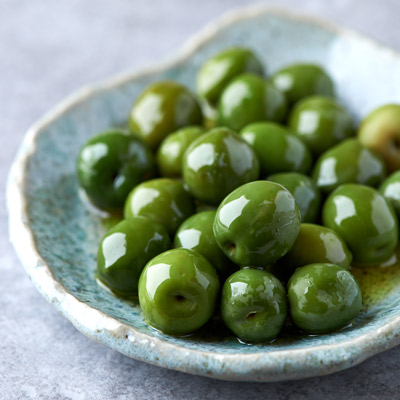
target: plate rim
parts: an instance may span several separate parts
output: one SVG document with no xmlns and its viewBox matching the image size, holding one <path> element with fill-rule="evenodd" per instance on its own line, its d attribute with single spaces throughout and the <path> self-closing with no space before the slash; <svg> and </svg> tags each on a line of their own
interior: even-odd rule
<svg viewBox="0 0 400 400">
<path fill-rule="evenodd" d="M 155 365 L 188 373 L 227 380 L 244 381 L 261 381 L 265 382 L 289 380 L 329 374 L 355 365 L 376 354 L 400 344 L 400 314 L 391 318 L 388 322 L 375 332 L 368 332 L 357 337 L 334 344 L 319 345 L 308 349 L 277 350 L 255 353 L 237 354 L 227 354 L 192 349 L 141 333 L 134 328 L 86 304 L 69 293 L 63 285 L 55 279 L 50 267 L 42 257 L 37 249 L 33 233 L 29 226 L 28 209 L 24 191 L 28 161 L 36 149 L 37 140 L 42 130 L 76 104 L 107 90 L 114 89 L 136 79 L 162 71 L 186 61 L 202 46 L 211 41 L 221 31 L 237 22 L 268 14 L 324 28 L 340 36 L 353 36 L 367 44 L 385 52 L 389 56 L 400 60 L 400 53 L 362 34 L 315 17 L 267 5 L 252 5 L 231 10 L 208 24 L 184 44 L 178 54 L 161 63 L 132 72 L 126 72 L 98 83 L 86 85 L 81 88 L 51 109 L 28 129 L 12 164 L 8 178 L 6 195 L 9 218 L 9 232 L 10 240 L 19 258 L 30 278 L 41 294 L 66 318 L 80 331 L 91 339 L 100 342 L 129 357 Z M 129 348 L 137 343 L 146 346 L 154 357 L 132 353 Z M 124 345 L 123 341 L 129 341 L 128 350 Z M 355 347 L 359 350 L 355 352 L 347 350 Z"/>
</svg>

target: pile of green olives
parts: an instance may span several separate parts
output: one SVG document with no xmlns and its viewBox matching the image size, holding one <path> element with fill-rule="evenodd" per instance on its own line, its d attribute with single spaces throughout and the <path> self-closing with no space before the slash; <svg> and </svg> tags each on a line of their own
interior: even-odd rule
<svg viewBox="0 0 400 400">
<path fill-rule="evenodd" d="M 121 217 L 102 239 L 98 248 L 97 279 L 116 295 L 127 298 L 137 297 L 145 320 L 154 328 L 173 335 L 189 335 L 215 318 L 219 319 L 241 341 L 248 343 L 271 343 L 289 323 L 305 334 L 325 334 L 350 325 L 362 308 L 362 292 L 351 270 L 353 266 L 371 268 L 393 261 L 399 241 L 400 191 L 400 105 L 390 104 L 375 109 L 357 125 L 351 113 L 335 96 L 335 84 L 327 72 L 316 64 L 300 63 L 286 66 L 267 77 L 263 63 L 255 53 L 247 48 L 236 47 L 224 50 L 205 61 L 198 71 L 195 93 L 180 83 L 171 81 L 155 82 L 143 90 L 132 106 L 125 129 L 113 128 L 90 139 L 81 149 L 77 159 L 77 176 L 85 197 L 97 208 Z"/>
</svg>

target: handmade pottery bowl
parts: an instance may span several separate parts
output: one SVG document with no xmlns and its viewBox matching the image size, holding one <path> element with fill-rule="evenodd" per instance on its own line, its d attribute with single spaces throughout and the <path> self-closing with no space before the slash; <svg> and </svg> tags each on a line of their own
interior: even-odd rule
<svg viewBox="0 0 400 400">
<path fill-rule="evenodd" d="M 336 83 L 337 96 L 358 119 L 377 106 L 389 102 L 400 102 L 400 55 L 357 34 L 310 19 L 263 7 L 238 10 L 213 23 L 188 42 L 179 56 L 170 61 L 144 71 L 112 79 L 104 83 L 83 89 L 50 111 L 29 130 L 17 156 L 9 177 L 8 200 L 11 239 L 22 262 L 33 282 L 48 301 L 86 335 L 130 357 L 168 368 L 228 380 L 268 381 L 287 380 L 331 373 L 354 365 L 377 353 L 400 343 L 400 266 L 354 272 L 364 293 L 364 308 L 352 325 L 331 334 L 315 336 L 299 335 L 283 337 L 268 345 L 243 345 L 231 336 L 214 336 L 203 334 L 182 338 L 165 335 L 149 327 L 143 320 L 137 302 L 119 299 L 98 285 L 95 276 L 97 246 L 108 225 L 104 216 L 91 210 L 80 196 L 75 169 L 76 157 L 82 144 L 94 134 L 125 123 L 133 100 L 149 83 L 163 79 L 173 79 L 193 88 L 197 70 L 205 59 L 222 49 L 235 44 L 252 48 L 266 65 L 269 74 L 287 63 L 302 61 L 317 62 L 327 69 Z"/>
</svg>

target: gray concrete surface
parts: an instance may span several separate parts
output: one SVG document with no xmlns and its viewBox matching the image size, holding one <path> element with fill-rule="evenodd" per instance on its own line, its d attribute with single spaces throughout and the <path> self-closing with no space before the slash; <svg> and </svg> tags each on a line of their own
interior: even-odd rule
<svg viewBox="0 0 400 400">
<path fill-rule="evenodd" d="M 352 369 L 329 376 L 283 383 L 263 384 L 223 382 L 162 369 L 129 359 L 86 338 L 47 304 L 28 279 L 8 240 L 5 200 L 2 194 L 0 201 L 0 398 L 5 400 L 22 399 L 124 400 L 131 399 L 292 399 L 400 398 L 400 347 L 379 355 Z M 123 71 L 158 62 L 180 46 L 184 40 L 213 18 L 230 9 L 251 2 L 235 0 L 173 0 L 167 1 L 97 0 L 0 0 L 0 192 L 4 193 L 9 166 L 26 129 L 49 108 L 83 84 L 93 82 Z M 398 22 L 400 2 L 396 0 L 296 0 L 282 0 L 274 4 L 321 17 L 358 30 L 400 50 L 400 30 Z"/>
</svg>

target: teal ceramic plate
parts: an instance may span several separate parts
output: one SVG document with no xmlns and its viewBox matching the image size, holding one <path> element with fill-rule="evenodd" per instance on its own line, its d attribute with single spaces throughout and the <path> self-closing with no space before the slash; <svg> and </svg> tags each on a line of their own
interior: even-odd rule
<svg viewBox="0 0 400 400">
<path fill-rule="evenodd" d="M 183 338 L 168 336 L 154 330 L 144 323 L 137 304 L 118 299 L 98 286 L 94 276 L 97 246 L 107 224 L 102 216 L 93 212 L 81 199 L 75 174 L 75 161 L 79 148 L 89 137 L 112 126 L 124 124 L 133 101 L 142 89 L 155 80 L 174 79 L 193 88 L 196 72 L 203 61 L 221 49 L 233 45 L 243 45 L 254 49 L 272 72 L 287 63 L 298 61 L 310 61 L 322 64 L 335 79 L 339 97 L 358 119 L 379 104 L 393 101 L 400 102 L 400 55 L 357 34 L 323 24 L 317 21 L 266 8 L 240 9 L 211 24 L 185 46 L 179 56 L 168 62 L 141 72 L 115 78 L 101 84 L 85 88 L 50 111 L 29 130 L 17 156 L 9 178 L 8 195 L 11 239 L 22 262 L 33 282 L 48 301 L 86 335 L 130 357 L 164 367 L 196 374 L 231 380 L 273 381 L 300 378 L 331 373 L 354 365 L 377 353 L 400 343 L 400 279 L 399 266 L 365 272 L 355 271 L 364 292 L 364 309 L 351 326 L 329 335 L 311 336 L 291 336 L 290 332 L 270 345 L 242 345 L 234 337 L 212 336 L 213 326 L 207 327 L 207 334 Z"/>
</svg>

